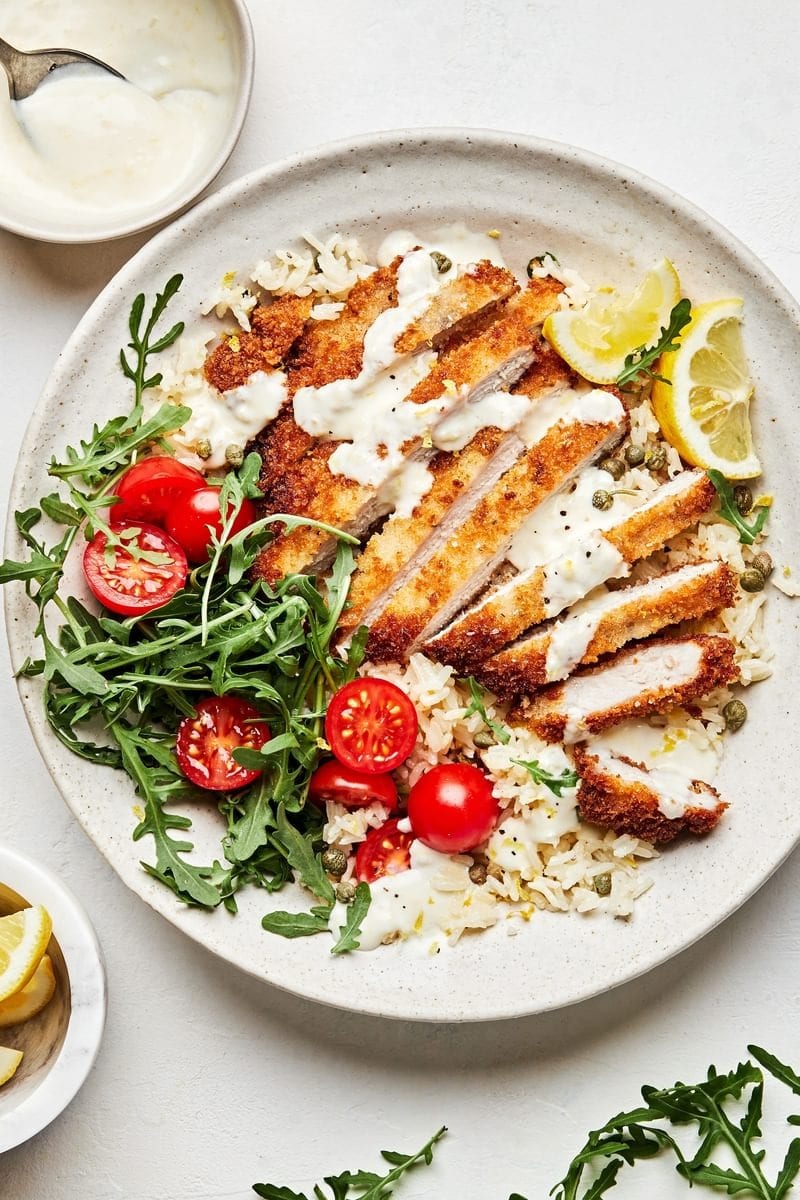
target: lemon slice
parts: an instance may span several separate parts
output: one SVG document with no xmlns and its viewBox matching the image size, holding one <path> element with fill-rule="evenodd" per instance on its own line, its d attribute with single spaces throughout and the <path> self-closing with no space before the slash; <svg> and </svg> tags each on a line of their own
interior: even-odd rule
<svg viewBox="0 0 800 1200">
<path fill-rule="evenodd" d="M 0 1003 L 24 987 L 34 974 L 47 948 L 52 929 L 51 918 L 44 907 L 36 905 L 0 919 Z"/>
<path fill-rule="evenodd" d="M 0 1086 L 9 1081 L 15 1073 L 23 1057 L 23 1053 L 15 1049 L 4 1047 L 0 1047 Z"/>
<path fill-rule="evenodd" d="M 602 384 L 613 384 L 623 369 L 626 357 L 638 348 L 656 345 L 662 329 L 668 325 L 671 311 L 680 299 L 680 282 L 674 266 L 669 260 L 664 259 L 650 270 L 631 294 L 621 294 L 611 288 L 600 289 L 581 309 L 560 311 L 550 315 L 543 324 L 543 334 L 564 360 L 587 380 Z"/>
<path fill-rule="evenodd" d="M 48 1004 L 54 993 L 57 984 L 50 957 L 45 953 L 29 982 L 22 988 L 0 1003 L 0 1029 L 24 1022 L 36 1015 Z"/>
<path fill-rule="evenodd" d="M 663 432 L 687 462 L 700 467 L 720 470 L 728 479 L 748 479 L 761 474 L 761 466 L 754 449 L 749 416 L 749 405 L 753 390 L 742 337 L 743 300 L 731 297 L 701 305 L 693 309 L 691 321 L 683 331 L 677 352 L 662 356 L 659 371 L 669 383 L 655 381 L 652 394 L 653 408 Z"/>
</svg>

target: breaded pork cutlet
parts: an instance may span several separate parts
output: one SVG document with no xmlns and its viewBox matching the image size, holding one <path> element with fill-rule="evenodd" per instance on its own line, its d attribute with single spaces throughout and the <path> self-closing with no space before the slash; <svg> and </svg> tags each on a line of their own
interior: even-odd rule
<svg viewBox="0 0 800 1200">
<path fill-rule="evenodd" d="M 607 580 L 626 577 L 633 563 L 659 550 L 670 539 L 696 522 L 711 506 L 717 494 L 708 477 L 701 471 L 686 471 L 659 488 L 644 504 L 630 512 L 609 528 L 574 541 L 553 561 L 528 567 L 486 592 L 477 602 L 425 643 L 425 651 L 439 661 L 458 664 L 460 669 L 472 669 L 535 626 L 554 617 Z"/>
<path fill-rule="evenodd" d="M 651 640 L 619 653 L 602 664 L 574 675 L 565 682 L 550 685 L 533 698 L 525 697 L 511 712 L 508 724 L 524 726 L 546 741 L 573 744 L 631 718 L 640 718 L 691 702 L 738 679 L 734 644 L 720 635 L 694 635 L 681 638 Z"/>
<path fill-rule="evenodd" d="M 371 537 L 357 561 L 348 597 L 348 606 L 340 621 L 340 630 L 345 634 L 362 624 L 370 624 L 414 571 L 419 569 L 470 510 L 527 448 L 517 432 L 488 427 L 479 430 L 464 447 L 454 452 L 440 452 L 427 464 L 434 483 L 408 516 L 395 514 Z M 568 388 L 577 382 L 576 376 L 541 338 L 536 346 L 536 361 L 511 391 L 526 397 L 533 405 L 555 388 Z"/>
<path fill-rule="evenodd" d="M 362 369 L 364 335 L 379 315 L 397 303 L 397 270 L 402 258 L 396 257 L 393 262 L 354 284 L 338 317 L 333 320 L 309 322 L 287 366 L 287 392 L 290 400 L 304 386 L 320 387 L 335 380 L 356 378 Z M 315 440 L 296 424 L 290 403 L 280 415 L 255 438 L 253 446 L 262 456 L 262 466 L 259 485 L 265 497 L 265 512 L 281 511 L 268 504 L 271 486 L 303 456 Z"/>
<path fill-rule="evenodd" d="M 461 341 L 451 352 L 443 352 L 425 377 L 399 402 L 415 405 L 448 399 L 441 418 L 515 381 L 534 360 L 537 331 L 545 317 L 556 305 L 561 285 L 548 281 L 534 281 L 536 285 L 510 300 L 499 312 L 496 320 L 471 340 Z M 327 523 L 357 536 L 363 535 L 376 519 L 394 507 L 389 493 L 375 486 L 358 483 L 330 470 L 329 462 L 340 443 L 316 439 L 304 455 L 272 480 L 266 504 L 268 512 L 298 514 Z M 288 574 L 323 570 L 335 551 L 335 541 L 320 530 L 299 527 L 267 546 L 254 566 L 254 576 L 273 582 Z M 423 436 L 410 439 L 401 450 L 406 459 L 416 456 L 429 460 L 435 451 L 423 447 Z"/>
<path fill-rule="evenodd" d="M 514 536 L 531 512 L 587 465 L 609 451 L 625 433 L 628 418 L 620 401 L 612 394 L 596 390 L 581 394 L 570 391 L 558 392 L 535 405 L 519 431 L 527 447 L 514 465 L 504 473 L 428 560 L 391 599 L 379 617 L 371 625 L 367 654 L 378 661 L 399 661 L 428 639 L 483 588 L 504 560 Z"/>
<path fill-rule="evenodd" d="M 579 813 L 582 820 L 651 842 L 668 843 L 685 831 L 696 835 L 706 834 L 716 826 L 728 806 L 713 787 L 699 780 L 685 781 L 668 769 L 650 769 L 626 757 L 588 743 L 574 747 L 573 756 L 581 780 L 577 796 Z"/>
<path fill-rule="evenodd" d="M 567 678 L 578 665 L 590 665 L 632 641 L 645 639 L 672 625 L 713 614 L 733 604 L 736 596 L 736 576 L 726 563 L 712 561 L 691 563 L 639 583 L 616 590 L 595 592 L 558 621 L 549 623 L 474 667 L 475 674 L 481 683 L 503 698 L 532 693 L 548 684 Z M 471 665 L 469 659 L 452 664 L 463 673 L 468 672 Z"/>
<path fill-rule="evenodd" d="M 260 371 L 270 372 L 283 363 L 302 334 L 316 298 L 288 295 L 276 298 L 269 306 L 257 306 L 250 315 L 251 331 L 238 333 L 233 337 L 225 338 L 209 353 L 204 366 L 205 377 L 212 386 L 223 392 L 244 385 L 253 373 Z"/>
</svg>

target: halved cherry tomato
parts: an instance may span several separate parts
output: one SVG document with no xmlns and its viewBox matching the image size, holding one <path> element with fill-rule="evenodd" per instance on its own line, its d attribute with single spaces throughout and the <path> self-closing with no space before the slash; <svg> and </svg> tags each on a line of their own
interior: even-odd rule
<svg viewBox="0 0 800 1200">
<path fill-rule="evenodd" d="M 244 748 L 258 750 L 271 738 L 270 729 L 257 710 L 243 699 L 233 696 L 213 696 L 198 702 L 194 715 L 185 717 L 178 728 L 176 753 L 180 769 L 191 782 L 203 788 L 216 791 L 229 791 L 245 786 L 258 778 L 261 772 L 239 765 L 233 757 L 233 750 Z"/>
<path fill-rule="evenodd" d="M 120 499 L 111 508 L 111 520 L 142 520 L 163 526 L 172 508 L 184 495 L 205 486 L 205 477 L 198 471 L 166 455 L 157 455 L 143 460 L 133 465 L 118 481 L 115 494 Z"/>
<path fill-rule="evenodd" d="M 400 831 L 397 820 L 389 820 L 378 828 L 371 830 L 364 842 L 359 846 L 356 856 L 355 872 L 359 881 L 372 882 L 383 876 L 390 876 L 399 874 L 410 868 L 410 846 L 414 838 L 413 834 Z"/>
<path fill-rule="evenodd" d="M 415 837 L 434 850 L 451 854 L 470 850 L 486 839 L 492 831 L 499 817 L 500 811 L 498 803 L 493 795 L 491 782 L 483 772 L 476 767 L 465 763 L 445 763 L 434 767 L 419 779 L 410 791 L 408 799 L 408 815 Z"/>
<path fill-rule="evenodd" d="M 111 533 L 120 539 L 120 544 L 109 548 L 106 533 L 99 532 L 88 545 L 84 553 L 83 565 L 85 577 L 94 596 L 108 609 L 122 615 L 143 615 L 165 604 L 185 585 L 188 573 L 186 558 L 180 546 L 161 529 L 153 525 L 132 521 L 121 521 L 110 525 Z M 148 557 L 136 556 L 140 552 Z"/>
<path fill-rule="evenodd" d="M 339 762 L 334 758 L 320 765 L 311 777 L 308 794 L 312 801 L 322 804 L 328 800 L 335 801 L 348 808 L 361 808 L 378 800 L 392 811 L 397 805 L 397 789 L 391 775 L 372 775 L 357 771 Z"/>
<path fill-rule="evenodd" d="M 204 486 L 180 496 L 167 517 L 167 528 L 172 537 L 182 546 L 190 562 L 201 563 L 208 559 L 211 545 L 210 529 L 219 537 L 222 533 L 223 523 L 220 510 L 220 487 Z M 245 498 L 230 531 L 231 536 L 245 528 L 257 519 L 257 512 L 253 503 Z"/>
<path fill-rule="evenodd" d="M 349 767 L 368 774 L 382 774 L 394 770 L 409 756 L 414 745 L 418 730 L 418 718 L 413 704 L 407 695 L 391 682 L 375 677 L 363 677 L 346 684 L 333 696 L 328 708 L 325 725 L 326 737 L 336 758 Z"/>
</svg>

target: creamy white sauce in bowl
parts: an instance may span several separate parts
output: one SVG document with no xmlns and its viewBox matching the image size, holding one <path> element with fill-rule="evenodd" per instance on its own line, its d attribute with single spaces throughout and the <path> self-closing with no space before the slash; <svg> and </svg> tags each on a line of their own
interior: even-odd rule
<svg viewBox="0 0 800 1200">
<path fill-rule="evenodd" d="M 188 205 L 211 182 L 229 157 L 243 124 L 252 85 L 253 38 L 244 0 L 131 0 L 111 6 L 103 0 L 31 0 L 23 6 L 15 0 L 0 0 L 0 34 L 21 50 L 63 46 L 85 51 L 116 67 L 126 77 L 122 81 L 91 65 L 59 68 L 28 99 L 11 102 L 4 72 L 0 71 L 0 226 L 29 237 L 55 242 L 89 242 L 123 236 L 167 219 Z"/>
</svg>

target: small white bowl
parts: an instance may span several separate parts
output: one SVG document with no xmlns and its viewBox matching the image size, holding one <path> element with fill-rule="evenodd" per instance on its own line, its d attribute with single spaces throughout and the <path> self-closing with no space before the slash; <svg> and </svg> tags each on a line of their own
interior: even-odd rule
<svg viewBox="0 0 800 1200">
<path fill-rule="evenodd" d="M 236 79 L 236 94 L 226 134 L 215 155 L 197 175 L 190 179 L 182 189 L 165 201 L 163 207 L 154 209 L 148 205 L 146 216 L 139 219 L 129 217 L 116 224 L 103 225 L 101 229 L 81 228 L 35 219 L 24 220 L 4 213 L 0 206 L 0 227 L 35 240 L 63 244 L 84 244 L 110 241 L 153 228 L 186 210 L 211 184 L 227 162 L 239 138 L 249 106 L 253 83 L 255 48 L 252 24 L 245 0 L 216 0 L 223 10 L 227 10 L 234 42 Z"/>
<path fill-rule="evenodd" d="M 89 919 L 72 893 L 48 870 L 9 847 L 0 847 L 0 916 L 27 904 L 42 904 L 52 916 L 53 933 L 49 951 L 58 981 L 55 995 L 42 1012 L 24 1024 L 0 1030 L 0 1042 L 23 1050 L 24 1056 L 16 1075 L 0 1089 L 0 1154 L 23 1143 L 44 1129 L 67 1107 L 85 1081 L 95 1061 L 102 1036 L 106 1014 L 106 980 L 100 947 Z"/>
</svg>

